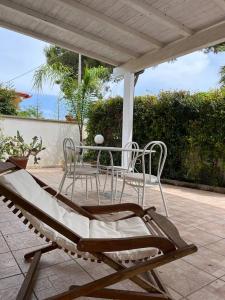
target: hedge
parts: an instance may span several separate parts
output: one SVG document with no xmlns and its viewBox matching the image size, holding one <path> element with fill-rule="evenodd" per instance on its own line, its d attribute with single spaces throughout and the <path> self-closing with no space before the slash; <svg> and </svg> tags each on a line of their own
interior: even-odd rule
<svg viewBox="0 0 225 300">
<path fill-rule="evenodd" d="M 216 91 L 205 92 L 192 94 L 186 91 L 162 92 L 157 96 L 143 96 L 135 97 L 134 106 L 134 117 L 133 140 L 137 142 L 142 149 L 149 141 L 156 140 L 161 140 L 166 143 L 168 150 L 168 155 L 163 175 L 164 178 L 180 180 L 217 186 L 225 187 L 225 90 L 214 90 Z M 122 97 L 117 97 L 106 100 L 100 100 L 96 102 L 91 106 L 87 127 L 87 144 L 94 144 L 94 137 L 97 133 L 101 133 L 105 139 L 105 145 L 114 146 L 121 146 L 122 126 Z M 115 158 L 115 163 L 120 163 L 120 153 Z"/>
</svg>

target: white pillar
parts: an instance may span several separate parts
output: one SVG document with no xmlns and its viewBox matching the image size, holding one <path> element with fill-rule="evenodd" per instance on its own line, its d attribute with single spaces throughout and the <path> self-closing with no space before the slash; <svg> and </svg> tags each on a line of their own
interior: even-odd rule
<svg viewBox="0 0 225 300">
<path fill-rule="evenodd" d="M 122 147 L 124 147 L 127 143 L 132 141 L 133 131 L 133 115 L 134 95 L 134 74 L 132 73 L 126 73 L 124 76 L 124 87 L 123 108 L 123 115 L 122 136 Z M 128 166 L 128 162 L 127 155 L 122 155 L 122 164 L 123 168 Z"/>
</svg>

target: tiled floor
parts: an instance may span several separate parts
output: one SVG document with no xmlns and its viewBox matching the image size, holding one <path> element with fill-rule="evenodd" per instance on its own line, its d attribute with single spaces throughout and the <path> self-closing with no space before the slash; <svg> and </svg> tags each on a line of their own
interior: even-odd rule
<svg viewBox="0 0 225 300">
<path fill-rule="evenodd" d="M 164 185 L 164 190 L 168 205 L 170 217 L 179 229 L 181 234 L 186 241 L 195 243 L 199 248 L 197 253 L 159 268 L 159 272 L 175 300 L 181 299 L 196 300 L 225 300 L 225 195 L 191 189 Z M 44 241 L 27 229 L 25 225 L 8 210 L 4 203 L 0 203 L 0 300 L 14 300 L 30 264 L 23 261 L 23 257 L 25 253 L 42 245 Z M 106 275 L 113 271 L 105 265 L 73 258 L 60 250 L 55 250 L 42 256 L 39 271 L 34 290 L 33 299 L 43 299 L 68 289 L 71 284 L 83 284 Z M 59 169 L 41 169 L 31 171 L 53 187 L 57 187 L 63 172 Z M 89 193 L 89 199 L 85 201 L 85 186 L 77 182 L 76 187 L 76 192 L 73 198 L 76 202 L 88 204 L 97 204 L 95 185 Z M 156 205 L 158 211 L 161 211 L 161 200 L 159 191 L 155 188 L 146 190 L 146 206 Z M 131 202 L 137 202 L 137 194 L 131 189 L 127 187 L 123 200 Z M 118 286 L 127 289 L 138 289 L 131 282 L 126 281 Z M 109 199 L 101 195 L 101 199 L 104 204 L 111 203 Z M 119 182 L 119 190 L 122 182 Z M 90 299 L 86 297 L 82 299 Z"/>
</svg>

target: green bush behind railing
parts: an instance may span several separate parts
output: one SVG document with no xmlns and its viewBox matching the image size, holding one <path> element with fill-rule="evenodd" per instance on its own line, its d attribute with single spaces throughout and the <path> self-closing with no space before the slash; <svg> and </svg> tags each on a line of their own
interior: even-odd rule
<svg viewBox="0 0 225 300">
<path fill-rule="evenodd" d="M 142 149 L 149 141 L 156 140 L 160 140 L 166 143 L 168 150 L 168 154 L 166 163 L 163 174 L 164 178 L 174 179 L 217 186 L 225 187 L 225 90 L 216 90 L 214 91 L 197 93 L 193 94 L 186 91 L 162 92 L 157 96 L 143 96 L 135 97 L 134 106 L 134 118 L 133 139 Z M 105 101 L 101 100 L 94 103 L 91 108 L 89 114 L 89 120 L 87 126 L 87 144 L 93 144 L 95 135 L 99 133 L 103 135 L 105 139 L 104 145 L 113 146 L 121 146 L 122 126 L 122 97 L 116 97 Z M 115 164 L 120 164 L 120 152 L 113 156 Z M 106 154 L 103 154 L 102 159 L 107 160 Z"/>
</svg>

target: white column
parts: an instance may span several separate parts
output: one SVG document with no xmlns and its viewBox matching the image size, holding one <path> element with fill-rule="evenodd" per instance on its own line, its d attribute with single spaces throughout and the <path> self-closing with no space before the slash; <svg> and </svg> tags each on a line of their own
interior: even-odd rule
<svg viewBox="0 0 225 300">
<path fill-rule="evenodd" d="M 133 131 L 133 115 L 134 95 L 134 74 L 132 73 L 126 73 L 124 76 L 124 87 L 123 108 L 123 115 L 122 136 L 122 147 L 124 147 L 127 143 L 132 141 Z M 122 155 L 122 164 L 123 168 L 128 166 L 128 162 L 127 155 Z"/>
</svg>

